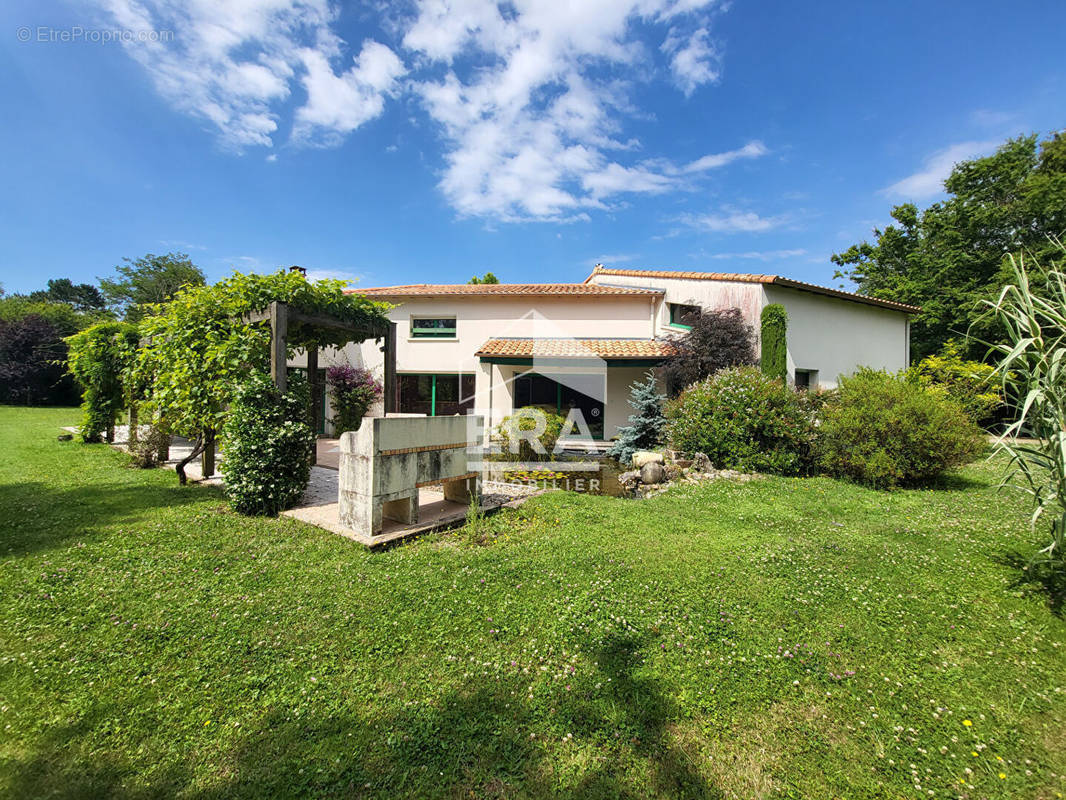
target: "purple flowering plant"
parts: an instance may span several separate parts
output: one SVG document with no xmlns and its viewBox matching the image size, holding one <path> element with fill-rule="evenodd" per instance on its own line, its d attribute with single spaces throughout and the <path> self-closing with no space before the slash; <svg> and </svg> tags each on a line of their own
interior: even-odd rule
<svg viewBox="0 0 1066 800">
<path fill-rule="evenodd" d="M 332 392 L 335 415 L 332 421 L 338 433 L 349 430 L 358 430 L 365 415 L 372 404 L 383 395 L 383 386 L 369 370 L 348 365 L 338 365 L 327 368 L 326 381 Z"/>
</svg>

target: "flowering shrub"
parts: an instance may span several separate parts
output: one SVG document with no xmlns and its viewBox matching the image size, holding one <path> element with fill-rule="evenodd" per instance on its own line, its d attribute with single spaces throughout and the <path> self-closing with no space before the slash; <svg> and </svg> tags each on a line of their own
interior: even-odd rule
<svg viewBox="0 0 1066 800">
<path fill-rule="evenodd" d="M 666 406 L 668 440 L 675 449 L 691 453 L 704 452 L 716 467 L 791 475 L 803 473 L 808 469 L 813 427 L 813 413 L 809 402 L 802 393 L 791 391 L 781 380 L 772 378 L 752 367 L 725 369 L 689 387 Z"/>
<path fill-rule="evenodd" d="M 994 367 L 977 361 L 967 361 L 962 358 L 957 344 L 953 341 L 948 341 L 939 353 L 924 358 L 908 370 L 908 378 L 926 387 L 939 386 L 977 423 L 988 422 L 1002 403 L 1000 394 L 994 383 Z"/>
<path fill-rule="evenodd" d="M 234 510 L 244 514 L 272 516 L 294 504 L 307 485 L 310 475 L 310 455 L 316 437 L 307 422 L 308 395 L 306 383 L 290 377 L 291 389 L 282 396 L 266 375 L 256 372 L 238 389 L 223 428 L 224 458 L 220 466 L 225 479 L 225 491 Z"/>
<path fill-rule="evenodd" d="M 373 403 L 382 396 L 383 390 L 381 382 L 374 378 L 370 370 L 344 365 L 329 367 L 326 374 L 327 383 L 332 390 L 333 404 L 335 415 L 331 421 L 334 425 L 338 436 L 341 432 L 358 430 L 365 415 Z"/>
<path fill-rule="evenodd" d="M 942 388 L 924 386 L 908 379 L 905 373 L 894 374 L 862 368 L 855 376 L 841 378 L 836 397 L 828 402 L 822 412 L 816 445 L 817 462 L 827 473 L 879 488 L 919 484 L 935 478 L 947 469 L 968 462 L 980 452 L 984 443 L 979 428 Z"/>
</svg>

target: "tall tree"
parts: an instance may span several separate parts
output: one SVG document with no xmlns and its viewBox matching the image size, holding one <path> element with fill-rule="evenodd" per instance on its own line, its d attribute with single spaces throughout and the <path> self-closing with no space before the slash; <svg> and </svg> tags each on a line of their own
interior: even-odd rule
<svg viewBox="0 0 1066 800">
<path fill-rule="evenodd" d="M 107 305 L 103 295 L 98 287 L 90 283 L 74 284 L 69 278 L 49 279 L 47 290 L 33 291 L 29 296 L 31 300 L 48 302 L 65 303 L 69 304 L 79 311 L 88 312 L 103 311 Z"/>
<path fill-rule="evenodd" d="M 861 293 L 923 307 L 912 323 L 912 355 L 917 360 L 938 351 L 949 339 L 970 336 L 963 348 L 966 358 L 984 359 L 989 343 L 999 339 L 982 305 L 1005 282 L 1007 254 L 1023 249 L 1040 258 L 1052 249 L 1051 238 L 1066 231 L 1066 137 L 1060 132 L 1040 143 L 1036 134 L 1006 141 L 994 155 L 957 164 L 943 185 L 949 198 L 921 210 L 909 202 L 892 208 L 893 225 L 874 231 L 874 243 L 865 241 L 831 257 L 841 277 L 853 280 Z"/>
<path fill-rule="evenodd" d="M 471 285 L 494 284 L 499 284 L 500 282 L 493 272 L 485 272 L 484 276 L 473 276 L 467 283 Z"/>
<path fill-rule="evenodd" d="M 183 286 L 199 286 L 205 283 L 204 273 L 190 260 L 187 254 L 174 252 L 163 255 L 148 254 L 135 260 L 123 258 L 124 263 L 116 267 L 116 274 L 112 279 L 105 278 L 100 280 L 100 285 L 109 304 L 128 321 L 136 321 L 149 313 L 151 304 L 168 303 Z"/>
</svg>

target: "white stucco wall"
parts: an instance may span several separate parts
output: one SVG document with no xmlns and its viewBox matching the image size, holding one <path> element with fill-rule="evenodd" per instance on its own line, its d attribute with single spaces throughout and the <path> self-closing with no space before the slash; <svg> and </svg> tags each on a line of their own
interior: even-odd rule
<svg viewBox="0 0 1066 800">
<path fill-rule="evenodd" d="M 829 388 L 836 386 L 839 376 L 853 374 L 861 365 L 894 371 L 907 367 L 909 359 L 909 341 L 908 314 L 862 303 L 819 295 L 804 291 L 769 285 L 765 287 L 766 302 L 783 304 L 788 314 L 787 339 L 789 377 L 793 380 L 796 369 L 818 370 L 818 387 Z"/>
<path fill-rule="evenodd" d="M 656 309 L 654 336 L 670 337 L 684 332 L 670 325 L 669 304 L 697 305 L 708 310 L 739 308 L 751 325 L 754 321 L 756 335 L 758 331 L 758 318 L 765 301 L 761 284 L 753 283 L 679 279 L 659 279 L 647 277 L 604 275 L 593 275 L 592 284 L 660 289 L 666 293 Z"/>
<path fill-rule="evenodd" d="M 531 367 L 482 363 L 474 354 L 488 339 L 512 337 L 547 338 L 653 338 L 654 332 L 653 312 L 657 309 L 658 296 L 618 296 L 508 297 L 504 296 L 407 298 L 379 298 L 398 304 L 388 315 L 397 325 L 397 373 L 475 374 L 475 413 L 484 415 L 490 428 L 513 411 L 512 378 Z M 617 425 L 626 423 L 630 411 L 626 401 L 630 382 L 646 368 L 609 368 L 606 394 L 605 427 L 607 439 L 614 436 Z M 383 357 L 379 343 L 368 341 L 358 345 L 350 345 L 339 352 L 323 352 L 319 364 L 348 363 L 370 369 L 379 379 L 383 373 Z M 410 338 L 410 318 L 456 316 L 456 340 Z M 584 373 L 605 368 L 602 362 L 572 369 Z M 383 410 L 380 404 L 369 412 L 379 417 Z M 566 372 L 566 368 L 552 368 L 551 372 Z"/>
</svg>

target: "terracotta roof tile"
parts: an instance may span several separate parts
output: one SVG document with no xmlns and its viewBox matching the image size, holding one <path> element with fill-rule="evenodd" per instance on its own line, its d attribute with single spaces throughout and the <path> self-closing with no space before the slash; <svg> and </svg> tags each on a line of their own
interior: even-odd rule
<svg viewBox="0 0 1066 800">
<path fill-rule="evenodd" d="M 590 283 L 596 275 L 608 276 L 641 277 L 665 279 L 700 280 L 732 282 L 755 283 L 775 285 L 876 306 L 912 314 L 920 312 L 920 307 L 803 282 L 776 275 L 662 270 L 622 269 L 609 268 L 597 265 L 586 280 L 586 285 L 599 285 Z"/>
<path fill-rule="evenodd" d="M 669 341 L 647 339 L 525 338 L 493 338 L 485 342 L 475 354 L 480 357 L 510 357 L 531 358 L 536 357 L 559 358 L 600 358 L 604 360 L 662 358 L 673 354 L 673 346 Z"/>
<path fill-rule="evenodd" d="M 663 290 L 637 287 L 623 287 L 603 286 L 586 283 L 518 284 L 504 284 L 445 284 L 441 285 L 423 284 L 348 289 L 347 293 L 356 293 L 369 296 L 391 297 L 418 296 L 597 296 L 635 295 L 654 296 L 663 294 Z"/>
</svg>

